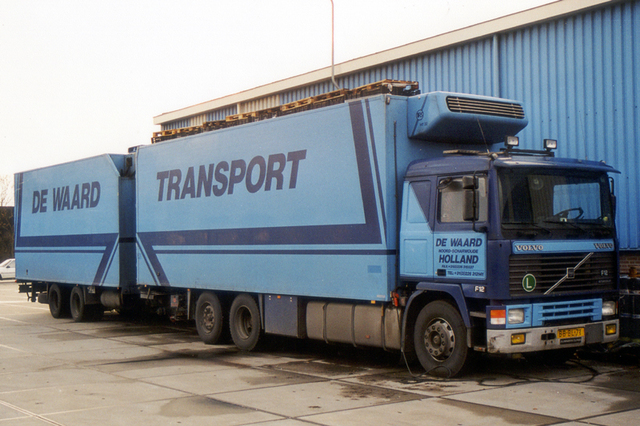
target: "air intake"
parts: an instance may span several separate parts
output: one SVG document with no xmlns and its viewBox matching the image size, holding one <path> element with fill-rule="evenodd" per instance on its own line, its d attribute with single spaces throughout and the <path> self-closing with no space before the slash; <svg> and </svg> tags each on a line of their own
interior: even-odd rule
<svg viewBox="0 0 640 426">
<path fill-rule="evenodd" d="M 456 113 L 463 113 L 489 115 L 519 119 L 524 119 L 525 115 L 522 105 L 515 103 L 504 102 L 453 96 L 448 96 L 446 100 L 449 110 Z"/>
</svg>

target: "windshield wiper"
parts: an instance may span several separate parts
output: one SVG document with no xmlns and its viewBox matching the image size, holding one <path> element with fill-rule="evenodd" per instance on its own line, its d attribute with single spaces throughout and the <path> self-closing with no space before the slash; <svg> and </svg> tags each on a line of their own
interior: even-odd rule
<svg viewBox="0 0 640 426">
<path fill-rule="evenodd" d="M 545 231 L 549 234 L 551 234 L 552 231 L 551 230 L 536 223 L 531 223 L 530 225 L 539 229 L 541 229 Z"/>
<path fill-rule="evenodd" d="M 563 224 L 567 224 L 581 231 L 586 231 L 586 228 L 584 228 L 576 223 L 572 221 L 566 220 L 551 220 L 547 219 L 543 221 L 545 222 L 543 223 Z"/>
</svg>

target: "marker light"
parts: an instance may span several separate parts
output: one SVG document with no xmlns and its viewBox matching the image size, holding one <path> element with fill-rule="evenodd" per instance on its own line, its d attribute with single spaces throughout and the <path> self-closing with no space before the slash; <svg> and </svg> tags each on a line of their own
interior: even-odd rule
<svg viewBox="0 0 640 426">
<path fill-rule="evenodd" d="M 544 147 L 546 150 L 550 150 L 557 149 L 557 140 L 549 139 L 544 139 Z"/>
<path fill-rule="evenodd" d="M 519 145 L 519 138 L 515 136 L 507 136 L 505 142 L 506 146 L 509 147 L 515 147 Z"/>
</svg>

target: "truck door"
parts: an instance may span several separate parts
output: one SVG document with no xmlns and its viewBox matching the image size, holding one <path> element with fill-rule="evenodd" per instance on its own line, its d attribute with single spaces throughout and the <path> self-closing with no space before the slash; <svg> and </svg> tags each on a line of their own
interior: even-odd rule
<svg viewBox="0 0 640 426">
<path fill-rule="evenodd" d="M 433 258 L 435 274 L 439 277 L 448 278 L 482 280 L 486 279 L 486 233 L 479 231 L 485 229 L 488 215 L 487 178 L 484 174 L 475 176 L 455 176 L 439 178 L 437 186 L 437 200 L 436 219 L 434 224 L 433 249 Z"/>
<path fill-rule="evenodd" d="M 433 231 L 429 223 L 431 201 L 431 182 L 427 180 L 419 181 L 405 182 L 403 192 L 403 200 L 400 230 L 400 275 L 404 277 L 433 277 L 433 262 L 431 252 L 433 245 Z"/>
</svg>

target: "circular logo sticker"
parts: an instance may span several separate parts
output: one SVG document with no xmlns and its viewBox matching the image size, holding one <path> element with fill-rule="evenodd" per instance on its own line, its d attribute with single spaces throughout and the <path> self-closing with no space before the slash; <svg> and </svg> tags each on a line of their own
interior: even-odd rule
<svg viewBox="0 0 640 426">
<path fill-rule="evenodd" d="M 531 292 L 535 289 L 536 285 L 536 279 L 534 275 L 530 274 L 526 274 L 523 278 L 522 282 L 522 286 L 525 291 L 527 292 Z"/>
</svg>

